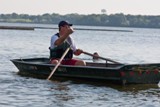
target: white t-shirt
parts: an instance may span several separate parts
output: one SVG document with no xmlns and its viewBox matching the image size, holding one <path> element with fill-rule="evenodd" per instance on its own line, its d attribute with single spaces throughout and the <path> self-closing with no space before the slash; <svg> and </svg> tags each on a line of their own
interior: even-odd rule
<svg viewBox="0 0 160 107">
<path fill-rule="evenodd" d="M 76 50 L 77 49 L 75 44 L 72 38 L 70 36 L 66 39 L 67 43 L 69 43 L 71 47 L 71 48 L 73 51 L 74 53 Z M 57 46 L 55 44 L 54 45 L 55 41 L 59 38 L 56 34 L 52 36 L 51 39 L 50 44 L 50 48 L 52 49 Z"/>
</svg>

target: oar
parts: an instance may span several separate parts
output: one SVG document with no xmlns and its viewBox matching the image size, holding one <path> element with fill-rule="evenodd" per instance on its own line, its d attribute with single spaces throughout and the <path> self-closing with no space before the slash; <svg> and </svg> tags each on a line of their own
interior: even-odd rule
<svg viewBox="0 0 160 107">
<path fill-rule="evenodd" d="M 84 54 L 91 56 L 96 57 L 100 59 L 101 59 L 112 62 L 116 64 L 122 64 L 120 62 L 114 61 L 108 58 L 105 58 L 100 56 L 96 56 L 93 54 L 83 51 Z"/>
<path fill-rule="evenodd" d="M 59 61 L 50 74 L 47 79 L 48 80 L 49 80 L 56 70 L 60 64 L 62 60 L 63 60 L 65 56 L 68 52 L 70 49 L 70 47 L 66 49 L 66 50 L 62 56 Z"/>
</svg>

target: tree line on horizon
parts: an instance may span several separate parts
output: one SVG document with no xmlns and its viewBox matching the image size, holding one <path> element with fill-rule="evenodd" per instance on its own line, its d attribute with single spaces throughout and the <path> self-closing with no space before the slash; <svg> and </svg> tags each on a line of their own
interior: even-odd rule
<svg viewBox="0 0 160 107">
<path fill-rule="evenodd" d="M 48 13 L 41 15 L 35 15 L 21 14 L 13 13 L 11 14 L 0 14 L 0 22 L 4 22 L 25 23 L 33 23 L 50 24 L 56 24 L 60 22 L 58 21 L 65 20 L 66 20 L 76 25 L 81 25 L 98 26 L 103 26 L 120 27 L 132 27 L 149 28 L 160 28 L 160 15 L 155 16 L 149 15 L 133 15 L 127 14 L 129 15 L 124 15 L 123 13 L 111 14 L 112 15 L 102 14 L 92 14 L 86 15 L 74 14 L 70 14 L 62 15 L 54 13 L 52 14 L 48 14 Z"/>
</svg>

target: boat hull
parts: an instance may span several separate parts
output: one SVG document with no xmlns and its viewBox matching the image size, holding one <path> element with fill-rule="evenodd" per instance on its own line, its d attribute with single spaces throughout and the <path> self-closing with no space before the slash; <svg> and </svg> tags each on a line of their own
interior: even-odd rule
<svg viewBox="0 0 160 107">
<path fill-rule="evenodd" d="M 131 65 L 115 64 L 107 64 L 109 65 L 104 64 L 92 63 L 88 63 L 87 66 L 74 66 L 60 65 L 55 72 L 51 78 L 52 79 L 56 78 L 54 77 L 77 78 L 86 79 L 103 80 L 111 82 L 113 81 L 119 83 L 125 84 L 129 83 L 134 84 L 132 83 L 145 84 L 157 84 L 160 80 L 160 64 L 135 64 Z M 30 76 L 38 78 L 42 78 L 46 79 L 52 71 L 54 69 L 55 65 L 51 64 L 49 64 L 49 59 L 47 58 L 33 58 L 29 59 L 15 59 L 11 60 L 18 69 L 19 70 L 19 74 L 23 75 Z"/>
</svg>

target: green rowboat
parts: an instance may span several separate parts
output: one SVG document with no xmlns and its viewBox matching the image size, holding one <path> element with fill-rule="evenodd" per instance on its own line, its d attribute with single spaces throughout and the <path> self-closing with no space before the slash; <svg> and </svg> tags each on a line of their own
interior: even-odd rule
<svg viewBox="0 0 160 107">
<path fill-rule="evenodd" d="M 103 63 L 87 62 L 87 65 L 85 66 L 76 66 L 60 65 L 56 70 L 51 79 L 53 79 L 56 77 L 68 78 L 87 79 L 91 79 L 106 82 L 115 82 L 125 84 L 158 84 L 160 80 L 160 63 L 148 64 L 125 64 Z M 54 69 L 55 65 L 49 63 L 49 58 L 30 58 L 26 59 L 13 59 L 11 60 L 18 69 L 19 70 L 19 74 L 24 75 L 29 75 L 38 78 L 42 78 L 46 79 L 52 71 Z"/>
</svg>

